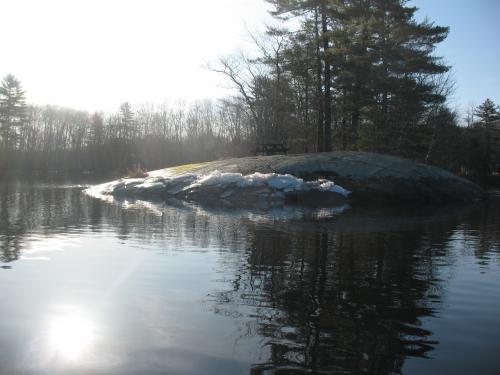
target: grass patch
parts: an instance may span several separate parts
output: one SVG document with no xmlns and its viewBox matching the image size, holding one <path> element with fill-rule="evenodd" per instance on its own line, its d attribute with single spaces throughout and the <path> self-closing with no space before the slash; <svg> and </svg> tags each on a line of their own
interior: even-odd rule
<svg viewBox="0 0 500 375">
<path fill-rule="evenodd" d="M 181 165 L 169 168 L 171 170 L 177 174 L 181 174 L 182 173 L 199 169 L 211 163 L 209 162 L 204 162 L 200 163 L 194 163 Z"/>
</svg>

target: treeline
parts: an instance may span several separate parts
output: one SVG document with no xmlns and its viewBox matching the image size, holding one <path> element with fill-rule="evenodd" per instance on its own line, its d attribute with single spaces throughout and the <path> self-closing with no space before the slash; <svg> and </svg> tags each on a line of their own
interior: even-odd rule
<svg viewBox="0 0 500 375">
<path fill-rule="evenodd" d="M 104 173 L 156 168 L 174 164 L 250 154 L 259 143 L 283 143 L 293 152 L 317 152 L 335 150 L 360 150 L 393 154 L 440 166 L 462 174 L 490 173 L 497 165 L 489 130 L 468 119 L 469 127 L 460 127 L 458 115 L 447 106 L 447 98 L 453 90 L 448 67 L 441 58 L 434 56 L 435 46 L 445 39 L 449 30 L 428 20 L 416 21 L 416 9 L 403 0 L 268 0 L 277 23 L 261 36 L 252 36 L 258 51 L 255 56 L 226 57 L 211 66 L 212 70 L 225 76 L 235 87 L 237 95 L 223 100 L 199 102 L 188 106 L 149 106 L 133 107 L 125 102 L 116 113 L 90 113 L 54 107 L 26 106 L 20 82 L 9 74 L 0 86 L 0 125 L 1 149 L 0 170 L 91 172 Z M 489 117 L 474 113 L 482 123 L 491 122 L 499 108 L 491 101 L 476 109 Z"/>
<path fill-rule="evenodd" d="M 0 169 L 28 173 L 35 172 L 39 173 L 52 172 L 69 174 L 82 173 L 107 174 L 114 173 L 121 174 L 139 170 L 159 168 L 180 163 L 209 160 L 229 156 L 249 155 L 253 146 L 251 122 L 247 121 L 242 105 L 229 99 L 214 101 L 203 101 L 188 105 L 145 105 L 132 108 L 128 103 L 122 104 L 116 113 L 88 112 L 52 106 L 25 106 L 16 121 L 10 121 L 9 131 L 3 126 L 2 158 L 0 162 Z"/>
</svg>

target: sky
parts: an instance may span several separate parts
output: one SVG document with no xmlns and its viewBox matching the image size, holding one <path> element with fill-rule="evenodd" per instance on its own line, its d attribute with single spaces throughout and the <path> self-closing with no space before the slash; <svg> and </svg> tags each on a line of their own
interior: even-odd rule
<svg viewBox="0 0 500 375">
<path fill-rule="evenodd" d="M 438 25 L 451 27 L 448 38 L 437 47 L 436 54 L 443 57 L 452 68 L 451 72 L 456 84 L 456 91 L 450 101 L 451 107 L 463 110 L 471 104 L 479 105 L 488 97 L 500 105 L 500 0 L 414 0 L 409 3 L 418 7 L 417 17 L 422 18 L 426 16 Z"/>
<path fill-rule="evenodd" d="M 261 0 L 0 0 L 0 13 L 2 17 L 0 36 L 0 77 L 10 73 L 20 79 L 27 94 L 28 102 L 38 104 L 53 104 L 92 111 L 97 110 L 114 111 L 125 101 L 135 104 L 194 100 L 220 97 L 230 93 L 229 86 L 223 77 L 207 69 L 207 65 L 220 57 L 251 48 L 248 31 L 262 31 L 265 22 L 270 22 L 269 5 Z M 455 107 L 464 107 L 471 103 L 481 103 L 487 96 L 500 104 L 500 0 L 414 0 L 409 3 L 419 7 L 418 18 L 428 17 L 437 24 L 451 27 L 449 38 L 438 47 L 437 52 L 452 66 L 457 89 L 450 104 Z"/>
</svg>

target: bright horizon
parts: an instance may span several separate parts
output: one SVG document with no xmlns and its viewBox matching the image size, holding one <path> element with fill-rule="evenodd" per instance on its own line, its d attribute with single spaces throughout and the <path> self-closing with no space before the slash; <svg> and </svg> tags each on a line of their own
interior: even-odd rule
<svg viewBox="0 0 500 375">
<path fill-rule="evenodd" d="M 228 93 L 228 86 L 221 76 L 206 69 L 206 64 L 250 44 L 245 30 L 262 29 L 268 6 L 261 0 L 194 0 L 189 2 L 146 0 L 141 1 L 129 0 L 77 0 L 73 1 L 61 0 L 14 0 L 0 3 L 0 11 L 3 16 L 0 44 L 9 55 L 3 54 L 0 64 L 0 77 L 10 73 L 19 78 L 27 94 L 27 102 L 39 104 L 52 104 L 92 111 L 96 110 L 115 111 L 125 100 L 134 104 L 221 97 Z"/>
<path fill-rule="evenodd" d="M 10 73 L 22 81 L 29 103 L 58 105 L 91 111 L 99 110 L 116 111 L 121 103 L 127 101 L 133 104 L 212 99 L 230 94 L 229 84 L 223 77 L 207 69 L 206 65 L 221 56 L 252 48 L 247 31 L 263 31 L 265 22 L 271 20 L 266 10 L 271 7 L 262 0 L 193 0 L 189 2 L 150 0 L 65 1 L 61 0 L 17 0 L 1 2 L 0 11 L 4 16 L 0 40 L 4 53 L 0 62 L 0 77 Z M 475 29 L 460 22 L 465 16 L 472 20 L 480 15 L 494 20 L 495 10 L 500 11 L 500 4 L 491 0 L 483 0 L 473 4 L 462 1 L 444 0 L 437 4 L 429 0 L 416 0 L 409 3 L 420 8 L 419 17 L 427 16 L 436 24 L 451 27 L 450 37 L 436 50 L 453 68 L 453 75 L 457 84 L 457 90 L 450 104 L 462 109 L 471 102 L 478 104 L 488 97 L 499 103 L 500 76 L 493 66 L 500 56 L 496 41 L 500 35 L 498 23 L 486 21 Z M 471 36 L 466 44 L 464 35 L 470 32 Z M 474 44 L 479 35 L 481 40 Z"/>
</svg>

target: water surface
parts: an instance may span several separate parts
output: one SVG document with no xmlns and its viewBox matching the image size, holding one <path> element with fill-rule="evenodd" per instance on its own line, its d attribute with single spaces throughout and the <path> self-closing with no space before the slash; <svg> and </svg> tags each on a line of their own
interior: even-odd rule
<svg viewBox="0 0 500 375">
<path fill-rule="evenodd" d="M 1 182 L 0 189 L 0 374 L 9 374 L 393 374 L 471 374 L 498 374 L 500 319 L 500 200 L 464 207 L 352 210 L 340 213 L 333 210 L 313 211 L 290 208 L 267 211 L 219 210 L 173 203 L 155 204 L 144 202 L 105 202 L 82 194 L 82 186 L 32 183 Z"/>
</svg>

